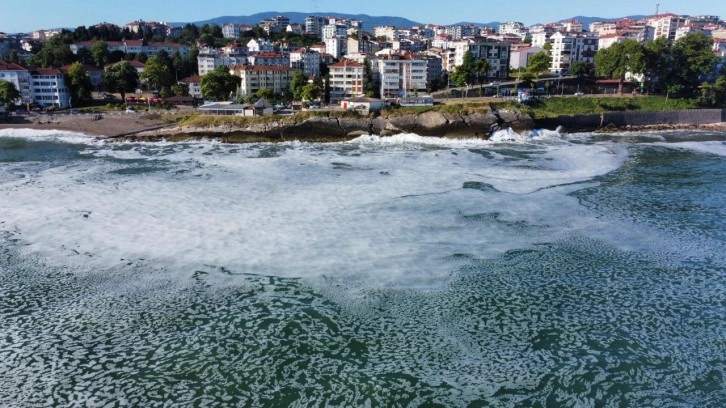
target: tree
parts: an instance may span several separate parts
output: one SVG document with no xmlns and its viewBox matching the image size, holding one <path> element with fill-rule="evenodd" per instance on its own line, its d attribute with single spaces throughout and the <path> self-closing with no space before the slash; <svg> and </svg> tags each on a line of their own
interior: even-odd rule
<svg viewBox="0 0 726 408">
<path fill-rule="evenodd" d="M 372 69 L 370 61 L 366 58 L 364 61 L 364 74 L 365 92 L 366 96 L 380 98 L 380 89 L 376 87 L 373 80 Z"/>
<path fill-rule="evenodd" d="M 480 85 L 480 96 L 483 96 L 483 85 L 484 81 L 481 79 L 486 79 L 488 74 L 491 69 L 491 64 L 486 60 L 482 59 L 475 62 L 474 65 L 474 72 L 478 81 Z"/>
<path fill-rule="evenodd" d="M 110 62 L 110 53 L 108 48 L 108 44 L 104 41 L 95 41 L 91 47 L 91 55 L 95 65 L 98 67 L 102 67 Z"/>
<path fill-rule="evenodd" d="M 474 80 L 475 76 L 474 69 L 475 71 L 475 62 L 471 51 L 466 51 L 463 56 L 463 61 L 461 65 L 456 67 L 453 74 L 451 74 L 451 80 L 455 82 L 458 86 L 462 86 L 472 84 Z"/>
<path fill-rule="evenodd" d="M 206 74 L 202 77 L 200 85 L 202 96 L 204 99 L 221 101 L 222 100 L 228 100 L 231 94 L 235 92 L 240 84 L 242 79 L 229 73 L 227 67 L 223 66 L 219 66 L 212 71 Z"/>
<path fill-rule="evenodd" d="M 530 57 L 527 63 L 527 69 L 530 73 L 538 78 L 540 77 L 542 73 L 549 71 L 551 61 L 551 57 L 546 52 L 542 51 L 535 54 Z"/>
<path fill-rule="evenodd" d="M 87 74 L 85 67 L 79 62 L 77 62 L 72 64 L 68 71 L 67 78 L 68 76 L 68 82 L 71 92 L 73 98 L 78 101 L 86 100 L 90 99 L 93 88 L 90 78 Z"/>
<path fill-rule="evenodd" d="M 103 82 L 106 89 L 111 92 L 116 92 L 120 93 L 123 100 L 125 101 L 125 96 L 127 92 L 133 92 L 137 87 L 139 83 L 138 71 L 126 61 L 122 61 L 109 67 L 104 74 Z"/>
<path fill-rule="evenodd" d="M 273 100 L 275 95 L 273 91 L 269 89 L 265 88 L 261 88 L 256 92 L 255 96 L 259 99 L 265 99 L 269 102 Z"/>
<path fill-rule="evenodd" d="M 62 33 L 51 37 L 42 43 L 41 49 L 30 60 L 31 64 L 43 67 L 60 67 L 76 61 L 76 56 L 71 52 L 69 43 L 65 41 L 65 37 Z M 65 30 L 62 30 L 66 33 L 69 33 Z"/>
<path fill-rule="evenodd" d="M 145 82 L 150 89 L 160 91 L 161 89 L 170 87 L 174 83 L 174 78 L 168 66 L 162 57 L 158 56 L 153 56 L 148 59 L 144 69 L 139 78 L 143 82 Z"/>
<path fill-rule="evenodd" d="M 682 86 L 689 92 L 695 92 L 698 86 L 701 82 L 699 76 L 708 73 L 719 60 L 711 51 L 712 39 L 702 33 L 691 32 L 682 37 L 671 46 L 671 66 L 669 78 L 666 79 L 669 84 L 678 84 Z"/>
<path fill-rule="evenodd" d="M 302 91 L 303 87 L 307 84 L 307 79 L 304 73 L 297 71 L 293 75 L 290 85 L 290 90 L 292 93 L 293 100 L 298 101 L 302 100 Z"/>
<path fill-rule="evenodd" d="M 634 40 L 630 39 L 623 40 L 625 41 L 618 42 L 607 48 L 601 49 L 595 54 L 595 68 L 598 75 L 609 78 L 618 80 L 618 93 L 622 95 L 622 87 L 627 73 L 635 74 L 639 74 L 644 72 L 646 68 L 646 58 L 644 48 L 641 44 Z"/>
<path fill-rule="evenodd" d="M 14 102 L 19 100 L 21 98 L 21 94 L 12 82 L 0 80 L 0 102 L 4 107 L 6 111 L 10 111 L 14 105 Z"/>
<path fill-rule="evenodd" d="M 315 100 L 319 98 L 321 94 L 321 90 L 318 85 L 312 84 L 306 84 L 303 88 L 301 92 L 302 100 Z"/>
<path fill-rule="evenodd" d="M 172 86 L 171 90 L 175 96 L 189 96 L 189 85 L 184 83 L 178 82 Z"/>
<path fill-rule="evenodd" d="M 670 49 L 667 38 L 661 37 L 655 40 L 649 41 L 644 47 L 646 58 L 646 74 L 650 82 L 651 92 L 655 92 L 657 83 L 663 82 L 667 79 L 670 69 L 670 59 L 671 61 Z"/>
</svg>

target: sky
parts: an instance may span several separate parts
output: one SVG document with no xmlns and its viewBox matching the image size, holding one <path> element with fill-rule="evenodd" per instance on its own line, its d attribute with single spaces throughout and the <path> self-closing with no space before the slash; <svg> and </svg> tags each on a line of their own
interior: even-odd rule
<svg viewBox="0 0 726 408">
<path fill-rule="evenodd" d="M 62 1 L 56 0 L 33 0 L 31 9 L 26 1 L 12 0 L 0 0 L 0 32 L 13 33 L 52 28 L 73 28 L 107 22 L 122 25 L 136 20 L 178 22 L 194 22 L 222 16 L 248 15 L 267 11 L 316 13 L 335 12 L 376 16 L 399 16 L 423 23 L 431 23 L 445 25 L 465 21 L 484 23 L 495 21 L 520 21 L 527 25 L 557 21 L 580 15 L 594 17 L 613 18 L 631 15 L 650 15 L 655 13 L 658 1 L 660 13 L 667 12 L 689 15 L 717 15 L 726 20 L 726 0 L 654 0 L 650 2 L 639 0 L 394 0 L 361 0 L 355 1 L 333 0 L 234 0 L 105 0 L 101 1 L 81 0 Z"/>
</svg>

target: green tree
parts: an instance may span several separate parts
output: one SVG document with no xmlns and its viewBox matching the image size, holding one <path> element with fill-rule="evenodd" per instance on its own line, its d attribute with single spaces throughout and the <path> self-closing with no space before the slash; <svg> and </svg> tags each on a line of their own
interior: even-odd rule
<svg viewBox="0 0 726 408">
<path fill-rule="evenodd" d="M 671 47 L 671 65 L 670 74 L 666 81 L 670 84 L 678 84 L 684 87 L 686 91 L 692 93 L 696 91 L 698 86 L 701 82 L 699 76 L 710 72 L 718 61 L 718 57 L 715 56 L 711 50 L 712 44 L 712 39 L 702 33 L 691 32 L 677 40 Z"/>
<path fill-rule="evenodd" d="M 231 94 L 235 92 L 240 84 L 241 78 L 231 74 L 225 66 L 219 66 L 212 71 L 204 75 L 201 79 L 200 86 L 203 99 L 222 101 L 223 100 L 228 100 Z"/>
<path fill-rule="evenodd" d="M 671 57 L 669 44 L 667 38 L 661 37 L 655 40 L 649 41 L 644 47 L 646 59 L 646 74 L 650 82 L 651 92 L 655 92 L 657 84 L 665 81 L 669 75 Z"/>
<path fill-rule="evenodd" d="M 302 91 L 303 87 L 307 84 L 307 79 L 304 73 L 297 71 L 293 75 L 290 85 L 290 91 L 292 92 L 292 96 L 294 101 L 298 101 L 302 100 Z"/>
<path fill-rule="evenodd" d="M 547 52 L 542 51 L 537 53 L 533 55 L 528 59 L 527 66 L 527 71 L 533 75 L 538 78 L 545 72 L 549 71 L 551 60 L 551 56 L 546 53 Z"/>
<path fill-rule="evenodd" d="M 461 65 L 456 67 L 451 75 L 450 79 L 455 82 L 459 86 L 463 86 L 472 84 L 474 80 L 475 76 L 475 63 L 472 52 L 468 50 L 464 53 L 463 57 L 463 61 Z"/>
<path fill-rule="evenodd" d="M 364 61 L 364 74 L 365 92 L 366 96 L 371 97 L 380 98 L 380 89 L 376 87 L 373 80 L 372 69 L 370 61 L 366 58 Z"/>
<path fill-rule="evenodd" d="M 306 84 L 303 88 L 301 92 L 302 100 L 306 100 L 310 101 L 315 100 L 319 98 L 321 94 L 321 89 L 315 84 Z"/>
<path fill-rule="evenodd" d="M 90 99 L 93 88 L 90 77 L 88 76 L 84 65 L 79 62 L 71 64 L 67 74 L 69 87 L 73 98 L 78 101 L 81 101 Z"/>
<path fill-rule="evenodd" d="M 184 83 L 178 82 L 171 87 L 171 90 L 175 96 L 189 96 L 189 85 Z"/>
<path fill-rule="evenodd" d="M 142 83 L 146 83 L 146 86 L 150 89 L 159 91 L 172 85 L 174 81 L 174 77 L 170 71 L 166 61 L 162 57 L 156 56 L 148 58 L 144 69 L 139 78 Z"/>
<path fill-rule="evenodd" d="M 108 48 L 108 44 L 104 41 L 95 41 L 91 47 L 91 55 L 94 62 L 95 66 L 102 67 L 110 62 L 110 53 Z"/>
<path fill-rule="evenodd" d="M 0 80 L 0 104 L 2 104 L 6 111 L 10 111 L 14 107 L 14 103 L 21 98 L 21 94 L 12 82 Z"/>
<path fill-rule="evenodd" d="M 275 96 L 273 91 L 269 89 L 265 88 L 261 88 L 256 92 L 255 96 L 259 99 L 265 99 L 269 102 L 273 101 Z"/>
<path fill-rule="evenodd" d="M 76 61 L 76 56 L 71 52 L 69 43 L 64 40 L 64 36 L 60 34 L 51 37 L 42 43 L 41 48 L 30 60 L 31 64 L 43 67 L 60 67 Z"/>
<path fill-rule="evenodd" d="M 489 71 L 491 71 L 491 65 L 488 60 L 481 59 L 483 60 L 477 60 L 474 64 L 474 73 L 480 85 L 480 96 L 483 96 L 483 85 L 488 75 Z"/>
<path fill-rule="evenodd" d="M 138 71 L 126 61 L 122 61 L 107 68 L 104 74 L 103 83 L 106 89 L 110 92 L 116 92 L 120 93 L 123 100 L 125 101 L 127 92 L 132 92 L 137 88 L 139 81 Z"/>
<path fill-rule="evenodd" d="M 598 75 L 612 79 L 618 79 L 618 93 L 622 95 L 622 87 L 627 73 L 638 74 L 643 73 L 646 68 L 646 57 L 644 47 L 636 41 L 631 39 L 627 39 L 600 50 L 595 55 L 595 70 Z"/>
<path fill-rule="evenodd" d="M 143 52 L 140 52 L 135 55 L 135 60 L 142 63 L 146 63 L 146 62 L 148 59 L 149 58 L 147 54 Z"/>
</svg>

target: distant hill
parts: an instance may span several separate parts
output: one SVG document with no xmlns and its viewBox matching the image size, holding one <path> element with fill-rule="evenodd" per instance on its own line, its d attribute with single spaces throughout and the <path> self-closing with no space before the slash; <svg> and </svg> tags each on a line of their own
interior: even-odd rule
<svg viewBox="0 0 726 408">
<path fill-rule="evenodd" d="M 297 23 L 304 24 L 306 17 L 310 15 L 323 16 L 332 16 L 360 20 L 363 24 L 364 30 L 369 30 L 376 26 L 387 25 L 391 25 L 402 28 L 406 28 L 422 24 L 405 18 L 392 16 L 372 16 L 364 14 L 351 14 L 331 12 L 316 12 L 312 13 L 290 12 L 277 12 L 276 11 L 259 13 L 247 16 L 224 16 L 202 21 L 188 22 L 196 25 L 213 24 L 221 25 L 226 23 L 255 25 L 265 19 L 280 15 L 288 17 L 291 23 Z M 188 23 L 187 22 L 175 22 L 171 25 L 182 26 Z"/>
</svg>

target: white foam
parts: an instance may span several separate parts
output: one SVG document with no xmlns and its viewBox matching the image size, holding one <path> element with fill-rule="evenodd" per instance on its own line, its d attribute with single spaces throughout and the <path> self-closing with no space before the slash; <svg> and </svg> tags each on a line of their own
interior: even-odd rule
<svg viewBox="0 0 726 408">
<path fill-rule="evenodd" d="M 24 128 L 8 128 L 6 129 L 0 129 L 0 137 L 9 138 L 22 138 L 31 140 L 52 141 L 56 141 L 68 143 L 97 143 L 97 137 L 89 135 L 83 133 L 52 129 L 44 130 L 39 130 Z"/>
</svg>

